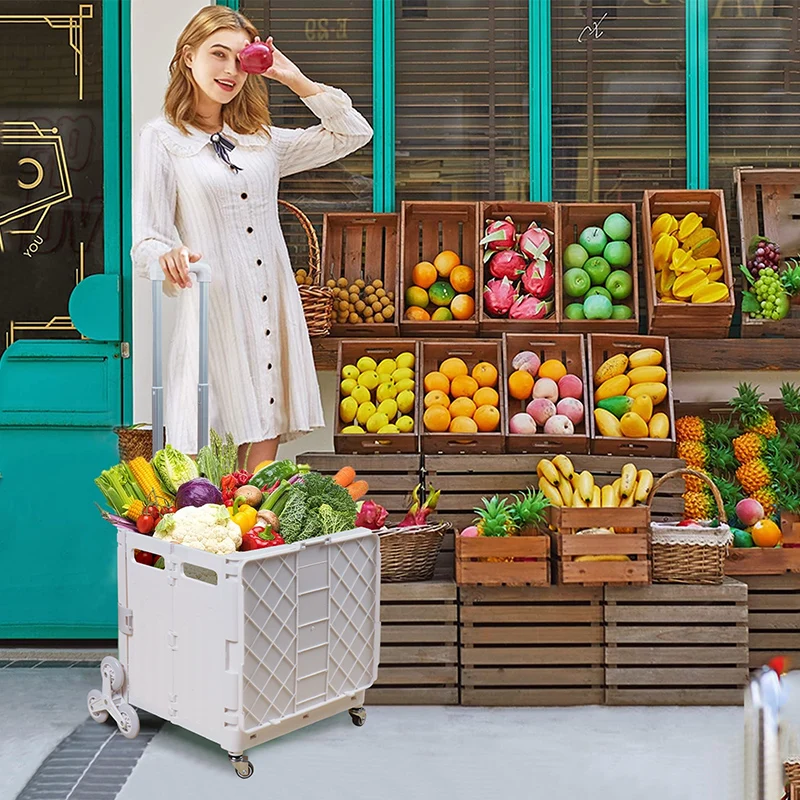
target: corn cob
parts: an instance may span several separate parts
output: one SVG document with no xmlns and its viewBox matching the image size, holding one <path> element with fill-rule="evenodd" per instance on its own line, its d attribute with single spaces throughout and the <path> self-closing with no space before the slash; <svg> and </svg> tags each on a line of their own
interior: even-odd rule
<svg viewBox="0 0 800 800">
<path fill-rule="evenodd" d="M 166 493 L 157 477 L 155 471 L 149 462 L 144 458 L 140 456 L 133 459 L 127 463 L 136 481 L 148 499 L 155 499 Z"/>
<path fill-rule="evenodd" d="M 144 512 L 144 504 L 139 500 L 134 500 L 125 508 L 125 516 L 135 522 Z"/>
</svg>

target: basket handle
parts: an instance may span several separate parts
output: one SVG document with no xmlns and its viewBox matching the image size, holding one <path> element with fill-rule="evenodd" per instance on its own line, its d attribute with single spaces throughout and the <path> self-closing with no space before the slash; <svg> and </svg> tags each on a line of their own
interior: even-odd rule
<svg viewBox="0 0 800 800">
<path fill-rule="evenodd" d="M 307 238 L 308 250 L 308 273 L 314 284 L 319 284 L 321 276 L 321 261 L 320 248 L 316 232 L 312 224 L 306 215 L 297 207 L 287 201 L 278 198 L 278 204 L 290 212 L 297 218 L 301 225 Z"/>
<path fill-rule="evenodd" d="M 724 507 L 723 501 L 719 490 L 711 479 L 705 474 L 696 470 L 685 468 L 680 468 L 669 472 L 664 475 L 655 482 L 648 497 L 647 505 L 651 507 L 654 496 L 663 485 L 663 484 L 672 479 L 686 475 L 696 477 L 704 481 L 710 488 L 713 496 L 718 508 L 718 518 L 722 524 L 726 524 L 728 520 Z"/>
</svg>

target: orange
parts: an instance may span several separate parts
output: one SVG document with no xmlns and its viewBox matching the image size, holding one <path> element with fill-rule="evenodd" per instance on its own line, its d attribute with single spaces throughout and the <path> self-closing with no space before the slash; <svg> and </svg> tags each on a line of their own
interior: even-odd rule
<svg viewBox="0 0 800 800">
<path fill-rule="evenodd" d="M 450 393 L 453 398 L 464 397 L 472 397 L 477 391 L 479 387 L 475 379 L 467 375 L 459 375 L 452 381 Z"/>
<path fill-rule="evenodd" d="M 460 256 L 454 252 L 449 250 L 444 250 L 436 256 L 433 263 L 439 275 L 444 278 L 448 277 L 453 269 L 460 264 Z"/>
<path fill-rule="evenodd" d="M 447 409 L 450 405 L 450 397 L 445 393 L 438 390 L 432 390 L 425 395 L 424 400 L 424 405 L 426 409 L 434 405 L 440 405 Z"/>
<path fill-rule="evenodd" d="M 459 397 L 453 401 L 449 408 L 452 417 L 458 417 L 463 416 L 472 418 L 477 408 L 477 407 L 473 400 L 467 397 Z"/>
<path fill-rule="evenodd" d="M 416 306 L 412 306 L 407 309 L 405 316 L 407 320 L 422 321 L 429 321 L 431 318 L 427 310 Z"/>
<path fill-rule="evenodd" d="M 447 432 L 451 422 L 451 417 L 449 411 L 441 405 L 433 405 L 424 412 L 423 421 L 426 430 L 433 432 Z"/>
<path fill-rule="evenodd" d="M 475 310 L 475 301 L 470 295 L 464 294 L 458 294 L 452 301 L 450 305 L 450 309 L 455 319 L 460 320 L 466 320 L 473 317 Z"/>
<path fill-rule="evenodd" d="M 478 432 L 478 426 L 474 420 L 471 417 L 461 416 L 452 419 L 449 428 L 450 432 L 455 433 L 466 433 L 473 434 Z"/>
<path fill-rule="evenodd" d="M 480 432 L 492 432 L 496 430 L 499 425 L 500 419 L 500 415 L 498 409 L 491 405 L 482 405 L 475 410 L 474 419 Z"/>
<path fill-rule="evenodd" d="M 550 378 L 557 383 L 557 382 L 568 373 L 566 367 L 559 359 L 548 359 L 542 363 L 539 369 L 538 374 L 539 377 Z"/>
<path fill-rule="evenodd" d="M 499 404 L 499 396 L 497 391 L 490 387 L 481 387 L 473 396 L 473 400 L 478 407 L 484 406 L 485 405 L 497 407 Z"/>
<path fill-rule="evenodd" d="M 480 362 L 472 369 L 472 376 L 477 382 L 480 387 L 492 387 L 496 386 L 498 378 L 498 372 L 495 366 L 487 362 Z"/>
<path fill-rule="evenodd" d="M 440 364 L 439 371 L 450 379 L 451 381 L 459 375 L 468 375 L 469 372 L 466 364 L 461 358 L 448 358 Z"/>
<path fill-rule="evenodd" d="M 774 547 L 780 543 L 782 539 L 782 535 L 780 527 L 773 521 L 767 518 L 756 523 L 749 529 L 751 535 L 756 546 L 761 547 L 770 548 Z"/>
<path fill-rule="evenodd" d="M 457 265 L 451 272 L 449 276 L 450 283 L 457 292 L 462 293 L 468 293 L 474 288 L 475 282 L 474 270 L 468 266 L 462 265 Z"/>
<path fill-rule="evenodd" d="M 508 381 L 509 392 L 512 397 L 519 400 L 525 400 L 530 399 L 534 384 L 533 376 L 528 372 L 523 370 L 519 370 L 514 372 L 509 376 Z"/>
<path fill-rule="evenodd" d="M 422 261 L 415 265 L 412 272 L 412 280 L 415 285 L 424 289 L 428 289 L 438 278 L 438 274 L 436 269 L 432 263 L 427 261 Z"/>
<path fill-rule="evenodd" d="M 437 390 L 449 395 L 450 389 L 450 381 L 445 375 L 438 371 L 434 371 L 427 374 L 424 379 L 424 387 L 426 392 L 429 392 Z"/>
</svg>

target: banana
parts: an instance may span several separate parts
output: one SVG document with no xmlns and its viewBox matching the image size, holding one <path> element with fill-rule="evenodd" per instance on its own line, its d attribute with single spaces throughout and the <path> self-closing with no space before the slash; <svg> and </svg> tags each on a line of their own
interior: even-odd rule
<svg viewBox="0 0 800 800">
<path fill-rule="evenodd" d="M 594 508 L 598 508 L 602 507 L 602 495 L 601 488 L 595 484 L 593 490 L 593 495 L 591 500 L 590 507 Z"/>
<path fill-rule="evenodd" d="M 619 504 L 619 508 L 629 508 L 634 506 L 635 499 L 633 492 L 629 496 L 622 498 Z"/>
<path fill-rule="evenodd" d="M 542 459 L 538 462 L 537 469 L 537 473 L 539 477 L 547 480 L 555 487 L 559 486 L 562 481 L 562 477 L 559 471 L 555 467 L 552 462 L 547 459 Z"/>
<path fill-rule="evenodd" d="M 619 497 L 613 485 L 607 485 L 602 487 L 601 492 L 601 502 L 603 508 L 616 508 L 619 504 Z"/>
<path fill-rule="evenodd" d="M 577 477 L 577 489 L 582 499 L 586 504 L 590 504 L 594 495 L 594 491 L 595 485 L 593 476 L 591 472 L 585 470 Z"/>
<path fill-rule="evenodd" d="M 554 485 L 549 482 L 546 478 L 540 477 L 539 484 L 539 488 L 552 505 L 558 507 L 563 507 L 564 503 L 561 495 Z"/>
<path fill-rule="evenodd" d="M 619 562 L 630 561 L 630 557 L 626 555 L 585 555 L 574 558 L 574 562 L 597 562 L 608 561 Z"/>
<path fill-rule="evenodd" d="M 576 508 L 587 508 L 587 504 L 586 504 L 578 491 L 575 491 L 573 494 L 571 507 Z"/>
<path fill-rule="evenodd" d="M 554 465 L 567 480 L 571 480 L 575 472 L 572 462 L 566 455 L 556 455 L 553 460 Z"/>
<path fill-rule="evenodd" d="M 654 477 L 651 471 L 646 469 L 638 471 L 637 478 L 637 486 L 635 494 L 635 502 L 639 504 L 643 504 L 647 502 L 649 496 L 653 486 L 654 481 Z"/>
<path fill-rule="evenodd" d="M 571 484 L 566 480 L 562 480 L 558 487 L 558 489 L 562 497 L 564 507 L 571 507 L 572 505 L 574 493 Z"/>
<path fill-rule="evenodd" d="M 621 491 L 622 479 L 621 477 L 613 481 L 611 485 L 612 485 L 616 493 L 618 500 L 618 502 L 621 497 Z"/>
<path fill-rule="evenodd" d="M 637 473 L 636 467 L 633 463 L 628 463 L 623 466 L 621 473 L 620 497 L 627 498 L 633 495 L 635 486 Z"/>
</svg>

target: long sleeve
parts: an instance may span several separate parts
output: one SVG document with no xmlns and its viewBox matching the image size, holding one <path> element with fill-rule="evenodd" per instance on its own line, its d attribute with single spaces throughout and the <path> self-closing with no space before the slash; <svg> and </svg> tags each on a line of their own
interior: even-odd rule
<svg viewBox="0 0 800 800">
<path fill-rule="evenodd" d="M 277 149 L 281 177 L 320 167 L 337 160 L 361 148 L 371 140 L 373 133 L 371 126 L 361 114 L 353 108 L 351 98 L 341 90 L 320 84 L 322 92 L 303 99 L 304 104 L 320 119 L 321 124 L 304 129 L 271 128 L 273 142 Z"/>
</svg>

